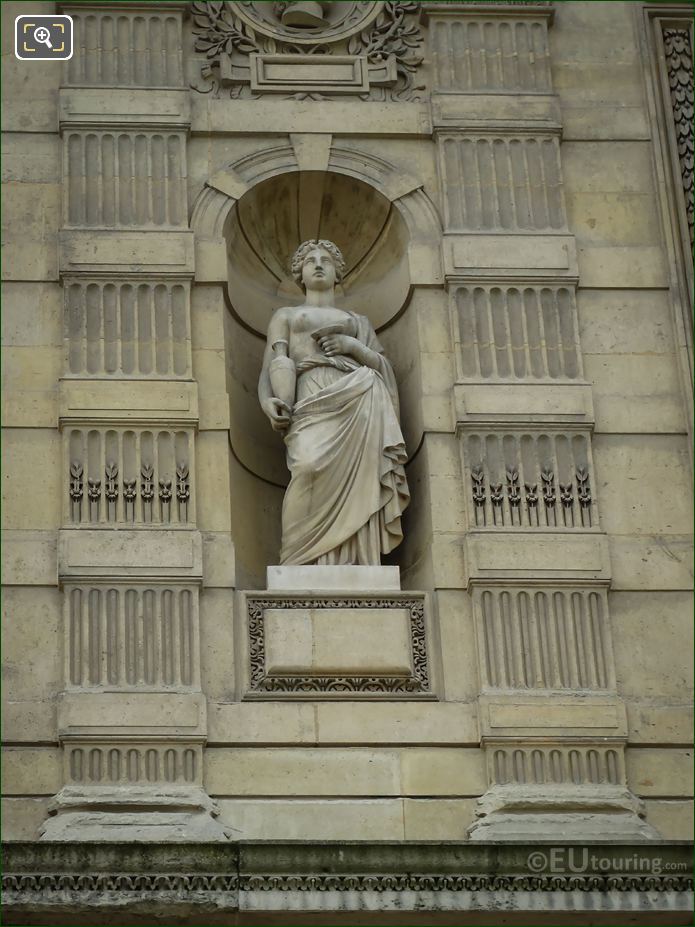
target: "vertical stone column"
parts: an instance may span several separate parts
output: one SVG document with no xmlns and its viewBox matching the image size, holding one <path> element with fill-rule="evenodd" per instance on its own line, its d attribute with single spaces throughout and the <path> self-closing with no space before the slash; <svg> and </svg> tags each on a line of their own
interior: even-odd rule
<svg viewBox="0 0 695 927">
<path fill-rule="evenodd" d="M 94 3 L 63 7 L 75 24 L 75 53 L 66 66 L 60 97 L 64 201 L 59 263 L 64 289 L 65 362 L 60 385 L 63 517 L 58 546 L 58 572 L 64 599 L 64 690 L 58 708 L 59 735 L 64 754 L 64 782 L 43 829 L 43 839 L 225 839 L 203 787 L 202 751 L 206 738 L 206 708 L 200 680 L 199 594 L 203 576 L 201 534 L 197 527 L 195 449 L 199 407 L 191 357 L 190 281 L 194 272 L 192 234 L 187 225 L 186 140 L 189 123 L 189 95 L 183 81 L 181 4 Z"/>
<path fill-rule="evenodd" d="M 454 402 L 466 499 L 465 575 L 473 607 L 480 681 L 479 710 L 481 740 L 487 756 L 488 790 L 478 804 L 478 821 L 469 829 L 472 840 L 532 839 L 536 837 L 645 839 L 656 835 L 643 821 L 641 803 L 627 790 L 624 763 L 627 728 L 625 707 L 616 694 L 607 593 L 611 575 L 607 541 L 600 524 L 591 442 L 594 419 L 590 385 L 584 379 L 575 305 L 577 271 L 575 242 L 566 225 L 560 158 L 561 117 L 549 70 L 548 26 L 552 20 L 552 4 L 428 3 L 435 86 L 431 97 L 445 218 L 444 254 L 457 368 Z"/>
</svg>

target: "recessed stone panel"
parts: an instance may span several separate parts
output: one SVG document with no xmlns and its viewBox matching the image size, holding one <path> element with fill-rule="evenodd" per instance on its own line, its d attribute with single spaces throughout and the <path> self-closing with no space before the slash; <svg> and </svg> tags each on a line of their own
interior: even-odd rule
<svg viewBox="0 0 695 927">
<path fill-rule="evenodd" d="M 501 277 L 523 274 L 546 277 L 560 276 L 576 279 L 578 273 L 575 238 L 569 235 L 531 234 L 506 235 L 494 233 L 462 233 L 445 235 L 444 252 L 445 274 L 451 277 Z"/>
<path fill-rule="evenodd" d="M 63 578 L 78 578 L 82 576 L 105 576 L 112 580 L 120 576 L 131 579 L 137 576 L 152 578 L 166 576 L 197 578 L 202 575 L 201 535 L 196 531 L 184 530 L 120 530 L 116 532 L 106 529 L 62 529 L 59 540 L 59 575 Z"/>
<path fill-rule="evenodd" d="M 266 668 L 269 674 L 373 673 L 408 674 L 412 671 L 409 614 L 407 609 L 387 608 L 372 609 L 364 608 L 347 609 L 339 608 L 307 608 L 287 610 L 267 609 L 265 613 L 266 649 Z"/>
<path fill-rule="evenodd" d="M 600 696 L 578 695 L 570 698 L 556 695 L 521 696 L 516 693 L 507 697 L 481 698 L 481 735 L 484 740 L 491 740 L 524 737 L 604 737 L 627 738 L 627 724 L 625 706 L 616 696 Z"/>
<path fill-rule="evenodd" d="M 572 534 L 569 529 L 555 532 L 549 531 L 538 534 L 522 529 L 518 533 L 504 532 L 470 532 L 464 540 L 464 562 L 469 583 L 524 578 L 535 581 L 550 580 L 600 580 L 607 582 L 610 577 L 610 564 L 606 536 L 598 533 Z"/>
</svg>

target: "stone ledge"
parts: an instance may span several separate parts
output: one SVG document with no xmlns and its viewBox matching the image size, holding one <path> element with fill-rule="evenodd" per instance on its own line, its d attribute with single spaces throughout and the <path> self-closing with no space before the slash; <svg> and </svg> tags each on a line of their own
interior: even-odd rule
<svg viewBox="0 0 695 927">
<path fill-rule="evenodd" d="M 552 0 L 512 0 L 508 3 L 503 0 L 465 0 L 457 2 L 453 0 L 430 0 L 420 3 L 427 23 L 431 15 L 439 18 L 452 16 L 458 18 L 466 16 L 475 18 L 486 17 L 521 19 L 530 17 L 534 19 L 547 18 L 551 24 L 554 16 L 554 5 Z"/>
<path fill-rule="evenodd" d="M 177 743 L 204 739 L 206 730 L 206 699 L 199 691 L 138 691 L 118 692 L 98 690 L 64 692 L 58 700 L 58 729 L 61 740 L 95 741 L 111 743 L 117 740 L 129 741 L 142 739 L 146 741 L 175 739 Z"/>
<path fill-rule="evenodd" d="M 268 132 L 268 126 L 272 125 L 274 133 L 326 133 L 326 115 L 313 101 L 294 101 L 290 108 L 285 100 L 263 98 L 256 100 L 235 100 L 233 108 L 229 106 L 229 100 L 211 99 L 211 95 L 192 94 L 192 134 L 217 133 L 242 136 Z M 362 101 L 340 100 L 340 133 L 346 135 L 431 137 L 430 104 L 405 102 L 371 102 L 366 105 Z"/>
<path fill-rule="evenodd" d="M 302 592 L 312 594 L 318 592 L 336 592 L 358 594 L 366 590 L 378 593 L 400 591 L 399 567 L 390 566 L 363 566 L 347 565 L 323 566 L 307 565 L 288 566 L 272 565 L 267 567 L 267 590 L 275 592 Z"/>
<path fill-rule="evenodd" d="M 330 923 L 352 925 L 359 911 L 359 924 L 453 924 L 452 917 L 466 911 L 465 924 L 490 924 L 490 912 L 504 911 L 506 924 L 586 924 L 588 912 L 602 912 L 600 923 L 655 925 L 685 923 L 692 890 L 692 844 L 684 842 L 591 842 L 584 844 L 541 840 L 504 844 L 396 842 L 247 842 L 167 844 L 147 843 L 5 843 L 3 883 L 7 924 L 122 924 L 113 915 L 142 917 L 128 922 L 148 924 L 147 915 L 169 916 L 169 923 L 193 925 L 268 923 L 253 916 L 274 913 L 273 923 L 325 924 L 326 912 L 331 912 Z M 625 872 L 625 859 L 642 861 L 642 871 Z M 543 871 L 536 867 L 541 859 L 547 864 Z M 577 873 L 576 861 L 586 861 Z"/>
</svg>

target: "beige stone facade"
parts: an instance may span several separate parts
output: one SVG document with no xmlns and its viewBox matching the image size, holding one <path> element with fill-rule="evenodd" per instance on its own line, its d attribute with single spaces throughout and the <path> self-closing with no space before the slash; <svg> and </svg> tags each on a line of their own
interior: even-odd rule
<svg viewBox="0 0 695 927">
<path fill-rule="evenodd" d="M 683 841 L 692 834 L 692 402 L 692 11 L 687 3 L 568 2 L 284 4 L 325 8 L 322 26 L 288 26 L 268 3 L 3 3 L 3 316 L 4 838 L 9 841 L 353 841 L 364 842 Z M 287 478 L 281 437 L 269 429 L 255 394 L 271 311 L 302 299 L 286 263 L 301 240 L 320 237 L 338 242 L 348 263 L 338 306 L 368 316 L 396 372 L 412 499 L 403 519 L 404 541 L 376 572 L 318 579 L 266 570 L 279 564 L 281 503 Z M 66 64 L 17 61 L 13 47 L 14 16 L 58 11 L 74 18 L 75 52 Z"/>
</svg>

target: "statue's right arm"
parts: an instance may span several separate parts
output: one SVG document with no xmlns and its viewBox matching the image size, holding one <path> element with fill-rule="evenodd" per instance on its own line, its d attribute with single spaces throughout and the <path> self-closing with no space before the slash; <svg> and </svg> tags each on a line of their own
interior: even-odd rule
<svg viewBox="0 0 695 927">
<path fill-rule="evenodd" d="M 267 342 L 264 354 L 263 363 L 258 385 L 258 393 L 259 401 L 264 412 L 270 420 L 272 427 L 276 430 L 284 430 L 289 426 L 291 410 L 287 407 L 285 403 L 273 396 L 269 373 L 269 366 L 273 356 L 273 343 L 283 340 L 289 343 L 289 322 L 285 309 L 279 309 L 274 314 L 268 327 Z"/>
</svg>

